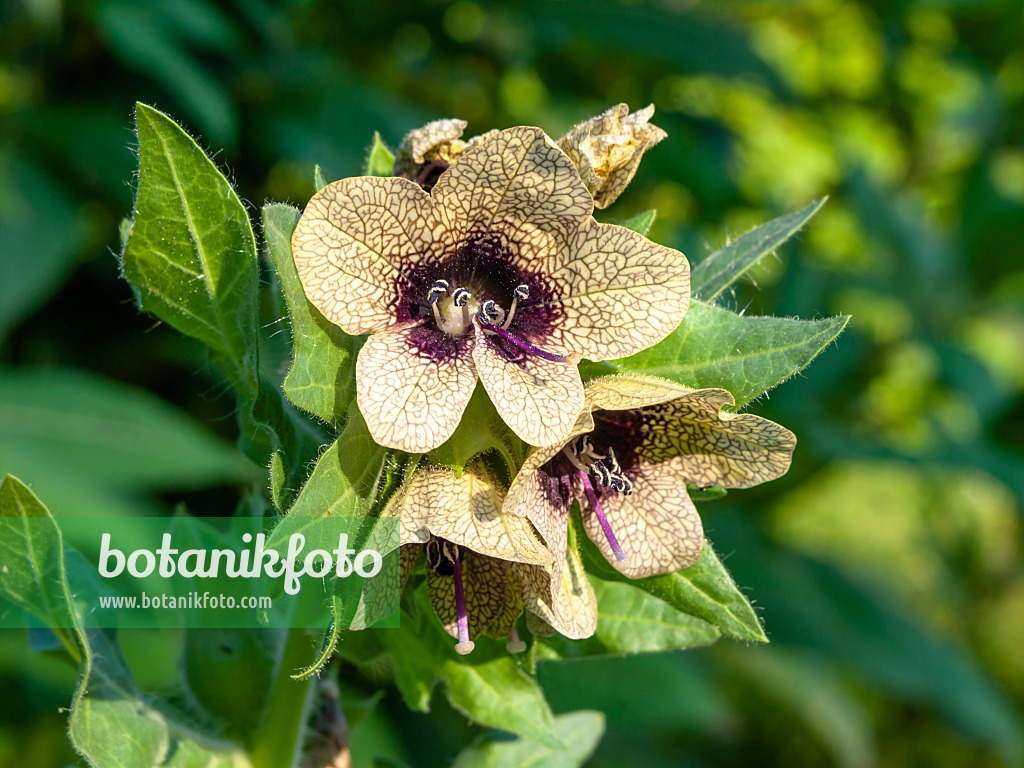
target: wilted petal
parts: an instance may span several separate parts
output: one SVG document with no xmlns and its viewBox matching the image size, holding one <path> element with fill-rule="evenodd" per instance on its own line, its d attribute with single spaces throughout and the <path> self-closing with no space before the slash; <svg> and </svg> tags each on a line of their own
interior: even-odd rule
<svg viewBox="0 0 1024 768">
<path fill-rule="evenodd" d="M 526 609 L 542 619 L 563 635 L 572 639 L 582 639 L 592 636 L 596 628 L 597 616 L 597 603 L 595 594 L 587 578 L 578 554 L 574 548 L 569 548 L 559 578 L 555 578 L 550 567 L 536 566 L 513 566 L 524 583 L 523 602 Z"/>
<path fill-rule="evenodd" d="M 524 258 L 534 258 L 551 253 L 553 243 L 566 243 L 580 226 L 584 225 L 593 210 L 593 202 L 580 181 L 576 170 L 566 157 L 539 128 L 518 127 L 502 131 L 463 155 L 440 179 L 432 192 L 441 216 L 451 231 L 461 240 L 468 234 L 482 238 L 494 233 Z"/>
<path fill-rule="evenodd" d="M 633 492 L 628 496 L 612 493 L 605 493 L 599 500 L 605 515 L 625 556 L 624 562 L 617 559 L 589 502 L 585 498 L 580 500 L 584 526 L 589 536 L 615 568 L 628 577 L 639 578 L 673 572 L 692 565 L 699 557 L 703 541 L 703 530 L 699 515 L 687 492 L 687 481 L 672 463 L 643 465 L 632 478 Z"/>
<path fill-rule="evenodd" d="M 422 164 L 430 160 L 438 159 L 452 163 L 465 144 L 460 138 L 467 125 L 466 120 L 456 119 L 441 119 L 428 123 L 420 128 L 409 132 L 398 147 L 400 159 L 407 157 L 415 164 Z"/>
<path fill-rule="evenodd" d="M 461 566 L 466 612 L 468 616 L 470 639 L 474 639 L 487 629 L 501 613 L 504 605 L 509 562 L 479 554 L 471 550 L 462 549 Z M 454 577 L 438 575 L 432 568 L 427 568 L 428 592 L 432 606 L 445 629 L 452 637 L 459 638 L 457 623 L 458 617 Z"/>
<path fill-rule="evenodd" d="M 467 464 L 461 477 L 449 469 L 420 469 L 414 474 L 402 502 L 402 517 L 417 517 L 423 531 L 468 549 L 505 560 L 536 564 L 546 564 L 552 562 L 552 554 L 537 537 L 529 521 L 524 518 L 501 513 L 504 494 L 497 481 L 480 460 Z"/>
<path fill-rule="evenodd" d="M 654 104 L 629 114 L 627 104 L 618 104 L 600 115 L 576 126 L 558 141 L 558 145 L 578 168 L 581 177 L 594 199 L 596 208 L 605 208 L 619 196 L 631 180 L 645 151 L 665 138 L 666 132 L 648 122 L 654 112 Z"/>
<path fill-rule="evenodd" d="M 475 388 L 477 376 L 469 351 L 472 342 L 469 336 L 452 340 L 452 349 L 443 356 L 427 357 L 416 352 L 416 337 L 420 328 L 413 326 L 392 328 L 369 336 L 359 353 L 356 366 L 358 405 L 373 439 L 380 445 L 413 453 L 425 453 L 445 442 L 455 430 Z"/>
<path fill-rule="evenodd" d="M 310 200 L 292 236 L 294 261 L 307 299 L 331 321 L 348 333 L 356 335 L 376 332 L 395 322 L 394 307 L 405 271 L 439 243 L 445 242 L 445 233 L 438 225 L 429 196 L 412 182 L 397 178 L 356 177 L 343 179 L 326 186 Z"/>
<path fill-rule="evenodd" d="M 549 445 L 564 440 L 572 428 L 583 405 L 583 386 L 576 366 L 568 363 L 551 361 L 535 356 L 524 356 L 521 360 L 511 359 L 491 342 L 482 329 L 477 326 L 473 357 L 477 370 L 489 397 L 503 420 L 519 438 L 532 445 Z M 559 351 L 549 346 L 548 351 Z"/>
<path fill-rule="evenodd" d="M 558 346 L 592 360 L 602 360 L 628 356 L 660 341 L 680 324 L 689 306 L 689 264 L 682 253 L 654 243 L 625 227 L 595 223 L 577 233 L 572 246 L 549 274 L 563 318 L 551 332 L 551 340 Z"/>
</svg>

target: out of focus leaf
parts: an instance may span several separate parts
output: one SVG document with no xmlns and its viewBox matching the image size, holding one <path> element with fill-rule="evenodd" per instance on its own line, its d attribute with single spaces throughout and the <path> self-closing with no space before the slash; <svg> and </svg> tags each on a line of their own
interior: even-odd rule
<svg viewBox="0 0 1024 768">
<path fill-rule="evenodd" d="M 622 223 L 623 226 L 646 237 L 657 216 L 657 212 L 654 208 L 635 215 Z"/>
<path fill-rule="evenodd" d="M 956 726 L 997 750 L 1009 764 L 1017 764 L 1024 755 L 1024 733 L 1010 703 L 969 657 L 909 619 L 887 598 L 869 585 L 857 583 L 826 565 L 771 546 L 752 530 L 749 522 L 736 514 L 719 514 L 716 519 L 716 537 L 744 555 L 735 559 L 733 569 L 742 583 L 749 586 L 763 605 L 775 642 L 819 650 L 855 673 L 904 698 L 933 706 Z"/>
<path fill-rule="evenodd" d="M 374 176 L 388 177 L 393 175 L 395 156 L 382 140 L 379 132 L 375 132 L 372 144 L 366 160 L 365 175 Z"/>
<path fill-rule="evenodd" d="M 777 218 L 747 233 L 710 255 L 694 267 L 691 274 L 691 293 L 705 302 L 710 303 L 763 258 L 795 234 L 826 202 L 827 198 L 821 198 L 801 210 Z"/>
<path fill-rule="evenodd" d="M 538 768 L 580 768 L 593 753 L 604 731 L 605 720 L 604 713 L 584 710 L 560 715 L 554 719 L 555 733 L 565 746 L 561 749 L 555 749 L 521 737 L 511 740 L 487 733 L 461 752 L 456 759 L 453 768 L 521 768 L 526 765 Z"/>
<path fill-rule="evenodd" d="M 762 691 L 765 696 L 791 709 L 819 739 L 832 754 L 836 764 L 842 768 L 867 768 L 878 764 L 872 729 L 864 709 L 844 684 L 834 669 L 807 652 L 795 652 L 774 646 L 760 649 L 724 649 L 729 665 Z"/>
<path fill-rule="evenodd" d="M 40 500 L 19 480 L 7 475 L 0 487 L 0 515 L 6 520 L 0 527 L 0 538 L 4 567 L 0 585 L 7 597 L 16 597 L 7 590 L 12 585 L 18 593 L 16 601 L 44 620 L 54 622 L 54 628 L 82 667 L 82 678 L 71 708 L 69 735 L 75 748 L 95 768 L 121 768 L 125 766 L 158 765 L 186 768 L 200 764 L 212 768 L 244 768 L 250 764 L 238 746 L 199 735 L 200 729 L 160 710 L 138 690 L 118 649 L 103 632 L 84 632 L 73 607 L 65 569 L 63 540 L 58 526 Z M 21 529 L 32 536 L 17 536 L 18 527 L 10 524 L 10 518 L 41 520 Z"/>
<path fill-rule="evenodd" d="M 48 475 L 59 475 L 66 470 L 90 477 L 94 483 L 126 489 L 181 487 L 192 488 L 254 479 L 259 471 L 237 449 L 212 436 L 183 413 L 151 394 L 81 371 L 69 369 L 0 370 L 0 463 L 18 473 L 22 464 L 28 469 L 34 456 L 45 456 L 50 465 Z"/>
<path fill-rule="evenodd" d="M 195 119 L 205 134 L 222 143 L 233 146 L 237 140 L 237 119 L 231 99 L 218 80 L 201 66 L 172 28 L 172 19 L 152 8 L 121 0 L 103 0 L 94 11 L 98 26 L 115 56 L 128 67 L 148 75 L 165 86 Z M 200 13 L 191 15 L 193 19 L 211 18 L 216 8 L 206 8 Z"/>
<path fill-rule="evenodd" d="M 294 346 L 293 361 L 284 382 L 285 393 L 295 405 L 332 424 L 341 424 L 354 397 L 355 376 L 353 367 L 360 340 L 343 332 L 340 327 L 328 321 L 305 297 L 292 256 L 291 236 L 300 216 L 299 211 L 287 205 L 273 204 L 263 208 L 264 233 L 277 271 L 289 310 Z"/>
<path fill-rule="evenodd" d="M 71 273 L 87 234 L 86 220 L 63 191 L 44 172 L 23 156 L 16 156 L 6 151 L 0 151 L 0 340 L 17 323 L 42 304 Z"/>
<path fill-rule="evenodd" d="M 700 558 L 693 566 L 675 573 L 633 580 L 627 579 L 610 567 L 589 539 L 584 539 L 584 561 L 589 572 L 609 581 L 619 581 L 650 593 L 677 611 L 697 618 L 722 632 L 738 639 L 755 642 L 768 642 L 764 632 L 749 602 L 739 589 L 708 541 L 704 542 Z"/>
<path fill-rule="evenodd" d="M 839 335 L 849 321 L 848 316 L 809 321 L 782 318 L 741 316 L 724 309 L 693 300 L 681 325 L 659 344 L 629 357 L 611 361 L 622 370 L 667 378 L 692 388 L 720 387 L 732 392 L 738 408 L 803 369 Z"/>
<path fill-rule="evenodd" d="M 207 345 L 237 390 L 247 399 L 254 400 L 258 391 L 257 313 L 258 267 L 254 237 L 245 208 L 227 180 L 199 147 L 171 118 L 144 104 L 135 105 L 139 144 L 140 176 L 132 227 L 122 258 L 123 273 L 133 285 L 142 308 L 153 313 L 187 335 L 200 339 Z"/>
</svg>

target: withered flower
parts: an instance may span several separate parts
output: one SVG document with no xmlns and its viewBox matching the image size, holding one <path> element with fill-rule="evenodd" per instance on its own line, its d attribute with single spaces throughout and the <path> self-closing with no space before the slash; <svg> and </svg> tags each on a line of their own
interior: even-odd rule
<svg viewBox="0 0 1024 768">
<path fill-rule="evenodd" d="M 796 440 L 791 431 L 756 415 L 721 411 L 735 401 L 725 389 L 692 390 L 652 377 L 610 376 L 592 380 L 585 385 L 586 404 L 569 436 L 557 444 L 531 451 L 511 485 L 504 506 L 505 513 L 529 518 L 557 556 L 565 547 L 569 511 L 574 498 L 579 500 L 586 532 L 615 568 L 632 579 L 673 572 L 697 562 L 703 543 L 702 523 L 686 488 L 689 482 L 701 487 L 746 488 L 776 478 L 787 472 Z"/>
<path fill-rule="evenodd" d="M 653 104 L 630 114 L 625 103 L 614 106 L 598 116 L 576 126 L 556 142 L 577 167 L 584 183 L 592 195 L 596 208 L 605 209 L 619 196 L 632 179 L 644 153 L 667 136 L 664 130 L 648 122 L 655 109 Z"/>
<path fill-rule="evenodd" d="M 326 186 L 311 199 L 292 237 L 294 258 L 307 298 L 330 320 L 352 335 L 370 334 L 357 358 L 357 402 L 373 438 L 384 446 L 416 453 L 429 452 L 453 434 L 479 377 L 502 419 L 522 440 L 537 446 L 565 439 L 583 404 L 582 384 L 575 363 L 579 358 L 606 359 L 627 356 L 659 341 L 679 324 L 689 303 L 689 267 L 683 254 L 649 241 L 626 228 L 594 222 L 592 200 L 569 160 L 540 129 L 523 127 L 503 131 L 466 153 L 441 176 L 430 195 L 405 178 L 346 178 Z"/>
</svg>

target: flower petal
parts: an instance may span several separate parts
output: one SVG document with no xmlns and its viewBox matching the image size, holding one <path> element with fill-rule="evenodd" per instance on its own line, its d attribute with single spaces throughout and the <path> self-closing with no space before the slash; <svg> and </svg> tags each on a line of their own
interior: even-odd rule
<svg viewBox="0 0 1024 768">
<path fill-rule="evenodd" d="M 310 200 L 292 236 L 293 253 L 299 277 L 308 300 L 329 320 L 353 335 L 373 333 L 395 322 L 393 308 L 405 271 L 425 254 L 440 249 L 447 240 L 446 232 L 438 225 L 433 202 L 423 190 L 408 180 L 397 178 L 355 177 L 328 184 Z"/>
<path fill-rule="evenodd" d="M 559 497 L 551 486 L 553 480 L 545 474 L 541 468 L 560 453 L 563 447 L 579 436 L 593 430 L 594 423 L 589 410 L 581 412 L 572 430 L 565 440 L 552 446 L 537 448 L 530 452 L 512 482 L 503 505 L 505 514 L 526 517 L 531 521 L 554 555 L 553 572 L 559 575 L 566 552 L 567 528 L 571 499 L 563 506 L 559 501 Z"/>
<path fill-rule="evenodd" d="M 514 567 L 509 567 L 504 604 L 500 613 L 487 628 L 486 634 L 493 638 L 503 640 L 508 639 L 518 619 L 523 612 L 522 593 L 523 585 Z"/>
<path fill-rule="evenodd" d="M 688 395 L 696 391 L 671 381 L 654 377 L 638 375 L 616 375 L 593 378 L 585 384 L 585 398 L 588 409 L 621 410 L 636 409 L 659 404 Z"/>
<path fill-rule="evenodd" d="M 623 562 L 617 559 L 588 500 L 584 498 L 580 500 L 584 526 L 589 536 L 615 568 L 629 578 L 640 578 L 673 572 L 692 565 L 699 557 L 703 541 L 702 523 L 696 509 L 687 492 L 686 480 L 672 463 L 644 465 L 632 479 L 633 490 L 630 496 L 613 493 L 604 493 L 599 499 L 604 513 L 626 558 Z"/>
<path fill-rule="evenodd" d="M 466 609 L 469 622 L 470 639 L 474 639 L 484 632 L 501 613 L 504 605 L 509 562 L 479 554 L 470 550 L 462 550 L 461 569 Z M 427 571 L 428 591 L 431 603 L 445 630 L 453 637 L 458 638 L 456 593 L 454 576 L 441 576 L 428 566 Z"/>
<path fill-rule="evenodd" d="M 445 359 L 433 359 L 418 353 L 412 338 L 419 326 L 393 328 L 371 335 L 360 350 L 356 364 L 357 402 L 373 439 L 380 445 L 413 453 L 426 453 L 446 441 L 455 430 L 475 388 L 477 376 L 469 351 L 472 341 L 468 336 L 458 339 L 456 352 Z"/>
<path fill-rule="evenodd" d="M 503 420 L 521 440 L 536 446 L 550 445 L 563 441 L 570 431 L 583 406 L 583 386 L 576 366 L 567 362 L 554 362 L 535 356 L 527 356 L 520 361 L 510 359 L 492 344 L 484 332 L 476 326 L 476 343 L 473 350 L 473 359 L 488 395 Z"/>
<path fill-rule="evenodd" d="M 550 567 L 532 566 L 512 566 L 524 583 L 523 602 L 526 609 L 542 619 L 565 636 L 574 639 L 582 639 L 592 636 L 596 630 L 597 614 L 597 603 L 595 593 L 587 578 L 578 554 L 574 548 L 569 548 L 560 577 L 554 578 Z"/>
<path fill-rule="evenodd" d="M 734 403 L 733 395 L 722 389 L 704 389 L 690 392 L 666 403 L 646 409 L 644 417 L 644 439 L 638 450 L 642 464 L 671 463 L 678 475 L 699 486 L 720 486 L 730 488 L 746 488 L 777 478 L 788 470 L 796 443 L 796 436 L 786 428 L 753 414 L 724 412 L 720 408 Z"/>
<path fill-rule="evenodd" d="M 548 337 L 558 346 L 592 360 L 603 360 L 627 356 L 659 342 L 680 324 L 689 306 L 689 264 L 682 253 L 654 243 L 624 227 L 593 222 L 589 227 L 580 230 L 569 248 L 549 270 L 549 278 L 563 316 Z"/>
<path fill-rule="evenodd" d="M 559 243 L 568 243 L 577 229 L 585 224 L 593 210 L 593 202 L 571 162 L 539 128 L 518 127 L 502 131 L 463 155 L 439 180 L 432 193 L 441 217 L 461 242 L 467 234 L 484 237 L 493 232 L 502 235 L 507 244 L 529 258 L 530 254 L 551 252 L 552 238 Z"/>
<path fill-rule="evenodd" d="M 435 536 L 480 553 L 506 560 L 534 564 L 547 564 L 553 560 L 552 554 L 537 537 L 529 521 L 522 517 L 501 513 L 504 494 L 497 481 L 480 460 L 467 463 L 461 478 L 453 471 L 446 469 L 418 469 L 414 475 L 403 498 L 403 518 L 415 515 L 426 518 L 424 527 Z"/>
</svg>

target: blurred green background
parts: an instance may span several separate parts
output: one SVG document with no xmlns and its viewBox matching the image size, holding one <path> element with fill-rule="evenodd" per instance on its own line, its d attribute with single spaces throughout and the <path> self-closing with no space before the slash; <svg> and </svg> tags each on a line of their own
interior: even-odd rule
<svg viewBox="0 0 1024 768">
<path fill-rule="evenodd" d="M 828 193 L 825 209 L 727 301 L 745 312 L 812 318 L 842 312 L 855 316 L 849 330 L 805 372 L 752 405 L 752 410 L 794 429 L 800 440 L 791 472 L 778 482 L 701 505 L 707 534 L 759 609 L 772 645 L 753 649 L 728 640 L 700 651 L 541 665 L 539 677 L 556 712 L 589 707 L 606 712 L 608 730 L 592 766 L 999 766 L 1024 761 L 1024 569 L 1021 565 L 1024 455 L 1024 15 L 1020 0 L 765 0 L 631 0 L 627 2 L 319 2 L 255 0 L 6 0 L 0 6 L 0 472 L 21 475 L 57 515 L 168 513 L 181 500 L 198 513 L 230 514 L 245 482 L 264 482 L 231 446 L 237 436 L 231 396 L 197 344 L 137 312 L 117 266 L 118 224 L 133 204 L 132 104 L 139 99 L 175 115 L 230 173 L 253 212 L 266 200 L 305 204 L 317 162 L 328 179 L 357 174 L 375 129 L 394 147 L 406 131 L 438 117 L 464 117 L 470 135 L 516 124 L 539 125 L 554 136 L 620 100 L 636 109 L 653 101 L 669 138 L 646 156 L 630 189 L 601 217 L 612 222 L 657 207 L 652 238 L 685 251 L 694 263 L 732 236 Z M 63 734 L 75 672 L 12 632 L 0 635 L 0 765 L 48 768 L 77 762 Z M 444 766 L 477 731 L 437 697 L 431 715 L 410 714 L 392 690 L 353 731 L 356 766 L 380 752 L 419 766 Z M 160 688 L 177 665 L 172 638 L 123 636 L 141 684 Z M 372 687 L 355 679 L 348 698 L 370 695 Z"/>
</svg>

